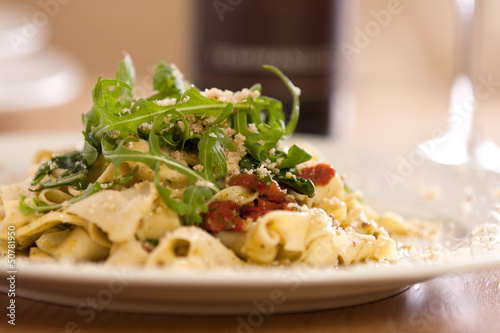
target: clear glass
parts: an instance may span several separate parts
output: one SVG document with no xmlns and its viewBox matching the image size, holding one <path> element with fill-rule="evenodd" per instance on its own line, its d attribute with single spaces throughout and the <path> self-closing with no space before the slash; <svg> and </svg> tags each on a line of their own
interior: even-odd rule
<svg viewBox="0 0 500 333">
<path fill-rule="evenodd" d="M 456 76 L 452 86 L 450 100 L 450 110 L 447 130 L 445 134 L 438 138 L 424 142 L 419 147 L 429 159 L 439 163 L 453 165 L 467 164 L 478 167 L 500 172 L 500 147 L 490 139 L 486 129 L 486 117 L 484 108 L 480 104 L 491 95 L 491 88 L 489 84 L 489 78 L 481 75 L 479 68 L 482 48 L 481 43 L 485 42 L 483 27 L 483 17 L 487 8 L 485 0 L 455 0 L 457 23 L 458 50 Z"/>
</svg>

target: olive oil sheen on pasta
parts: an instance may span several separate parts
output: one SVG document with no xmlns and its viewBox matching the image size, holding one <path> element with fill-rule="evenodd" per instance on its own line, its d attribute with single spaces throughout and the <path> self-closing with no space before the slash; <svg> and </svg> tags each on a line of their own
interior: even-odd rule
<svg viewBox="0 0 500 333">
<path fill-rule="evenodd" d="M 283 101 L 285 114 L 289 115 L 291 105 L 289 93 L 282 83 L 262 68 L 263 64 L 274 65 L 284 72 L 301 91 L 300 118 L 296 131 L 304 133 L 331 134 L 333 113 L 334 65 L 335 26 L 337 1 L 331 0 L 306 1 L 302 0 L 197 0 L 196 54 L 197 76 L 195 83 L 201 89 L 216 87 L 223 89 L 238 90 L 253 85 L 256 81 L 262 84 L 264 94 Z"/>
</svg>

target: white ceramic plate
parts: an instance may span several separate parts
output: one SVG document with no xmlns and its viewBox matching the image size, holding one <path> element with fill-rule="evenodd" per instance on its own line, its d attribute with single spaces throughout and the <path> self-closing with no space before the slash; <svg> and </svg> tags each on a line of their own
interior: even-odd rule
<svg viewBox="0 0 500 333">
<path fill-rule="evenodd" d="M 181 314 L 268 314 L 325 309 L 359 304 L 387 297 L 402 291 L 411 285 L 451 272 L 485 268 L 500 265 L 500 255 L 496 252 L 485 256 L 476 254 L 454 257 L 432 264 L 407 262 L 392 266 L 359 265 L 349 269 L 269 268 L 209 271 L 163 271 L 104 267 L 100 265 L 38 264 L 19 262 L 16 277 L 18 296 L 48 302 L 75 306 L 78 314 L 84 316 L 93 309 L 139 312 Z M 335 144 L 325 139 L 305 137 L 307 141 L 316 145 L 328 158 L 338 171 L 346 175 L 352 187 L 363 190 L 366 200 L 379 210 L 390 209 L 404 214 L 444 221 L 445 237 L 443 244 L 450 250 L 467 243 L 471 230 L 478 224 L 499 222 L 500 175 L 479 170 L 437 165 L 420 160 L 416 151 L 405 154 L 395 154 Z M 80 143 L 80 135 L 65 133 L 0 134 L 0 184 L 22 179 L 34 151 L 40 148 L 66 148 Z M 7 267 L 2 263 L 0 269 L 1 291 L 6 292 Z M 498 234 L 491 242 L 500 242 Z"/>
</svg>

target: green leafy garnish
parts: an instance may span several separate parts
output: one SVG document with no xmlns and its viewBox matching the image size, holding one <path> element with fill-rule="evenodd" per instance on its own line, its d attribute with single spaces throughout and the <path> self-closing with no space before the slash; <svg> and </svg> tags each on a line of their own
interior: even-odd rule
<svg viewBox="0 0 500 333">
<path fill-rule="evenodd" d="M 154 184 L 162 200 L 173 210 L 183 217 L 184 224 L 189 225 L 202 223 L 201 215 L 208 210 L 207 201 L 224 186 L 228 172 L 228 152 L 242 155 L 241 146 L 235 147 L 236 135 L 242 134 L 246 154 L 240 162 L 240 168 L 253 169 L 271 164 L 275 165 L 266 176 L 299 193 L 310 196 L 314 195 L 314 184 L 309 180 L 296 177 L 295 166 L 311 159 L 311 154 L 298 145 L 293 145 L 287 153 L 277 150 L 277 144 L 292 134 L 296 127 L 299 114 L 299 91 L 281 71 L 272 66 L 263 66 L 278 76 L 291 92 L 293 103 L 290 121 L 286 123 L 282 103 L 274 98 L 260 95 L 262 88 L 259 83 L 251 87 L 248 97 L 238 102 L 233 102 L 209 98 L 185 80 L 176 66 L 161 62 L 156 66 L 153 78 L 154 93 L 149 97 L 135 99 L 133 92 L 135 81 L 135 70 L 130 56 L 125 54 L 114 79 L 98 78 L 92 92 L 93 105 L 90 111 L 82 116 L 84 145 L 83 150 L 55 158 L 40 167 L 32 184 L 32 190 L 69 185 L 85 191 L 69 200 L 68 204 L 79 201 L 104 188 L 133 183 L 138 167 L 126 176 L 117 175 L 119 165 L 134 162 L 154 171 Z M 115 171 L 115 181 L 108 184 L 90 183 L 87 176 L 94 165 L 102 165 L 103 161 L 113 164 Z M 166 167 L 183 175 L 187 181 L 182 198 L 172 196 L 173 191 L 167 179 L 161 179 L 160 170 Z M 26 215 L 35 212 L 41 213 L 61 208 L 65 204 L 49 205 L 38 199 L 32 199 L 29 205 L 22 196 L 21 209 Z M 181 153 L 191 156 L 190 165 L 171 152 Z M 140 139 L 147 142 L 147 150 L 133 148 Z M 54 174 L 55 169 L 61 170 Z"/>
<path fill-rule="evenodd" d="M 158 92 L 158 93 L 148 98 L 151 101 L 164 99 L 166 97 L 179 99 L 182 94 L 189 86 L 189 82 L 185 81 L 182 77 L 179 70 L 175 65 L 171 64 L 165 64 L 164 62 L 160 62 L 157 66 L 153 78 L 153 89 Z"/>
<path fill-rule="evenodd" d="M 277 166 L 281 169 L 285 169 L 294 167 L 299 164 L 310 160 L 313 156 L 308 151 L 298 145 L 294 144 L 290 148 L 287 153 L 283 158 L 282 162 Z"/>
<path fill-rule="evenodd" d="M 287 137 L 291 135 L 295 130 L 299 117 L 300 109 L 299 92 L 300 90 L 295 86 L 293 84 L 279 69 L 273 66 L 267 65 L 262 66 L 271 71 L 277 75 L 285 84 L 289 90 L 291 94 L 293 99 L 292 108 L 292 112 L 290 120 L 286 127 L 284 135 Z"/>
<path fill-rule="evenodd" d="M 125 107 L 129 107 L 133 97 L 132 90 L 134 86 L 135 80 L 135 69 L 133 65 L 131 57 L 125 52 L 124 58 L 119 64 L 119 66 L 115 78 L 119 82 L 125 82 L 128 86 L 120 86 L 120 84 L 114 87 L 108 91 L 109 95 L 113 96 L 117 100 Z"/>
<path fill-rule="evenodd" d="M 200 163 L 203 167 L 203 176 L 215 185 L 217 180 L 220 179 L 225 175 L 227 171 L 226 156 L 222 148 L 226 148 L 230 150 L 235 150 L 234 145 L 223 131 L 222 126 L 216 126 L 204 132 L 202 137 L 198 144 L 199 155 Z"/>
<path fill-rule="evenodd" d="M 285 176 L 281 173 L 274 177 L 277 181 L 288 186 L 290 188 L 297 192 L 308 196 L 309 197 L 313 197 L 315 194 L 315 188 L 314 184 L 310 179 L 306 179 L 298 177 L 289 177 Z"/>
<path fill-rule="evenodd" d="M 155 180 L 155 185 L 158 192 L 166 204 L 173 210 L 183 217 L 185 225 L 191 225 L 202 222 L 200 214 L 207 212 L 208 208 L 206 201 L 212 197 L 213 193 L 211 189 L 207 187 L 198 186 L 192 185 L 186 188 L 184 192 L 183 200 L 181 201 L 171 198 L 172 191 L 168 188 L 162 185 L 158 171 L 156 172 L 154 182 Z"/>
<path fill-rule="evenodd" d="M 73 151 L 66 154 L 54 157 L 50 159 L 39 167 L 29 188 L 32 191 L 38 191 L 47 188 L 53 188 L 65 185 L 69 186 L 73 186 L 80 190 L 84 188 L 86 184 L 87 174 L 87 165 L 83 158 L 82 153 L 77 151 Z M 45 177 L 55 171 L 59 171 L 62 175 L 42 181 Z"/>
</svg>

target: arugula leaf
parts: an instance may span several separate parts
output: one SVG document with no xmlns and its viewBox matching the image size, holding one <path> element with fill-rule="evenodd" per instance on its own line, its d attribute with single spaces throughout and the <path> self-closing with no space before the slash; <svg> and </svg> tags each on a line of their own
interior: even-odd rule
<svg viewBox="0 0 500 333">
<path fill-rule="evenodd" d="M 154 181 L 158 192 L 166 204 L 173 210 L 183 217 L 184 221 L 184 224 L 189 225 L 198 224 L 202 222 L 200 214 L 208 212 L 208 207 L 205 200 L 209 200 L 213 195 L 211 188 L 192 185 L 186 188 L 184 192 L 183 200 L 179 201 L 171 197 L 172 191 L 168 188 L 161 185 L 161 181 L 158 170 L 158 166 L 157 165 Z"/>
<path fill-rule="evenodd" d="M 203 132 L 201 139 L 198 144 L 199 155 L 200 163 L 203 167 L 203 173 L 205 177 L 215 184 L 217 180 L 222 178 L 226 174 L 227 170 L 226 156 L 223 149 L 224 147 L 234 152 L 235 148 L 234 145 L 224 132 L 222 126 L 217 126 Z M 214 166 L 216 171 L 216 176 L 214 172 Z"/>
<path fill-rule="evenodd" d="M 29 188 L 30 191 L 39 191 L 48 188 L 53 188 L 66 185 L 69 186 L 74 186 L 76 189 L 81 190 L 83 189 L 86 182 L 87 176 L 87 172 L 85 169 L 84 171 L 74 172 L 69 171 L 65 173 L 60 177 L 48 179 L 47 181 L 35 183 L 32 183 Z"/>
<path fill-rule="evenodd" d="M 124 107 L 129 107 L 133 98 L 133 88 L 135 81 L 135 70 L 130 55 L 124 52 L 124 59 L 120 62 L 115 77 L 115 81 L 111 80 L 104 82 L 99 78 L 98 82 L 94 88 L 92 94 L 94 105 L 89 113 L 82 115 L 84 142 L 83 155 L 86 162 L 91 165 L 96 161 L 100 151 L 100 138 L 96 138 L 92 132 L 92 126 L 100 122 L 101 114 L 103 113 L 102 108 L 107 108 L 113 114 L 120 114 Z M 126 84 L 119 84 L 123 82 Z"/>
<path fill-rule="evenodd" d="M 249 152 L 257 161 L 262 162 L 269 158 L 270 158 L 269 150 L 275 147 L 284 133 L 284 127 L 282 123 L 275 122 L 270 124 L 270 125 L 262 123 L 257 126 L 258 131 L 257 133 L 251 132 L 248 128 L 248 122 L 247 118 L 248 114 L 246 110 L 237 110 L 233 117 L 233 123 L 236 127 L 237 131 L 246 137 L 245 144 L 246 147 Z"/>
<path fill-rule="evenodd" d="M 82 152 L 83 159 L 86 161 L 87 165 L 93 165 L 99 156 L 101 152 L 101 147 L 99 142 L 95 140 L 94 136 L 90 132 L 83 131 L 84 141 L 84 146 Z"/>
<path fill-rule="evenodd" d="M 173 64 L 165 64 L 164 62 L 160 62 L 157 66 L 153 78 L 153 89 L 157 91 L 158 93 L 148 98 L 149 101 L 163 99 L 166 97 L 179 99 L 182 93 L 189 87 L 189 83 L 182 78 L 182 75 L 178 68 Z"/>
<path fill-rule="evenodd" d="M 123 89 L 127 89 L 132 90 L 131 86 L 124 81 L 118 80 L 104 80 L 100 76 L 92 91 L 93 107 L 87 114 L 83 115 L 83 124 L 86 132 L 94 137 L 96 141 L 99 141 L 105 133 L 121 129 L 113 126 L 114 122 L 127 117 L 122 115 L 122 105 L 109 89 L 111 87 L 119 87 Z M 131 129 L 136 131 L 138 125 Z"/>
<path fill-rule="evenodd" d="M 119 84 L 112 89 L 108 88 L 108 93 L 116 99 L 121 102 L 124 107 L 128 107 L 133 97 L 132 89 L 133 89 L 135 81 L 135 69 L 130 56 L 128 53 L 124 53 L 124 58 L 119 64 L 118 69 L 116 73 L 115 79 L 121 81 L 126 82 L 130 88 L 124 87 Z"/>
<path fill-rule="evenodd" d="M 30 191 L 39 191 L 46 188 L 52 188 L 67 185 L 76 187 L 78 190 L 82 190 L 86 184 L 88 168 L 86 163 L 83 158 L 82 153 L 77 151 L 73 151 L 66 154 L 54 157 L 50 159 L 39 167 L 29 188 Z M 65 170 L 65 172 L 60 176 L 56 178 L 52 178 L 46 181 L 42 182 L 43 178 L 55 170 Z"/>
<path fill-rule="evenodd" d="M 279 69 L 274 66 L 268 65 L 264 65 L 263 67 L 271 71 L 277 75 L 283 82 L 289 90 L 291 94 L 293 99 L 292 106 L 292 114 L 288 124 L 287 123 L 286 129 L 284 135 L 286 137 L 290 136 L 295 130 L 298 120 L 300 112 L 300 104 L 299 97 L 300 89 L 295 86 L 288 77 L 285 76 Z"/>
<path fill-rule="evenodd" d="M 88 165 L 92 165 L 96 160 L 101 150 L 100 141 L 103 135 L 102 133 L 97 136 L 95 130 L 103 127 L 104 124 L 116 118 L 119 118 L 122 111 L 122 104 L 111 93 L 107 88 L 119 85 L 131 91 L 132 89 L 125 81 L 115 80 L 103 80 L 100 76 L 93 90 L 92 94 L 94 105 L 90 111 L 82 116 L 82 121 L 84 128 L 84 158 Z M 102 132 L 105 133 L 106 129 Z"/>
<path fill-rule="evenodd" d="M 115 76 L 116 79 L 121 80 L 127 82 L 132 87 L 135 81 L 135 69 L 132 60 L 130 56 L 127 52 L 124 52 L 124 58 L 119 64 L 119 66 Z"/>
<path fill-rule="evenodd" d="M 174 144 L 177 146 L 182 146 L 179 148 L 183 149 L 188 139 L 191 137 L 189 125 L 186 118 L 184 114 L 175 109 L 170 110 L 165 112 L 156 118 L 155 119 L 152 124 L 152 129 L 149 134 L 149 141 L 155 140 L 154 148 L 158 147 L 158 152 L 160 155 L 159 146 L 160 148 L 159 141 L 160 137 L 164 139 L 168 138 L 169 131 L 167 130 L 167 126 L 172 126 L 172 121 L 176 124 L 172 127 L 181 132 L 180 138 L 177 142 L 172 140 L 168 143 Z M 181 119 L 184 129 L 177 125 L 177 120 Z M 158 137 L 156 133 L 160 133 L 165 131 L 165 135 Z M 170 121 L 170 125 L 167 124 L 167 119 L 171 120 Z M 155 142 L 158 141 L 158 144 Z"/>
<path fill-rule="evenodd" d="M 160 146 L 168 146 L 174 148 L 180 148 L 184 147 L 187 141 L 186 138 L 186 132 L 178 125 L 176 124 L 168 129 L 163 130 L 159 136 Z M 189 136 L 189 138 L 193 138 L 193 136 Z M 149 130 L 148 132 L 147 131 L 149 137 Z"/>
<path fill-rule="evenodd" d="M 135 167 L 135 168 L 131 170 L 128 174 L 122 175 L 118 173 L 115 173 L 114 179 L 111 183 L 106 183 L 104 184 L 108 186 L 106 187 L 114 187 L 114 186 L 126 184 L 133 180 L 133 179 L 137 174 L 139 170 L 138 166 Z"/>
<path fill-rule="evenodd" d="M 232 103 L 228 103 L 221 113 L 219 113 L 219 114 L 215 120 L 214 119 L 213 124 L 218 124 L 227 119 L 233 111 L 233 105 Z"/>
<path fill-rule="evenodd" d="M 315 195 L 315 185 L 310 179 L 306 179 L 298 177 L 286 177 L 285 174 L 287 172 L 280 172 L 279 174 L 274 176 L 273 178 L 280 183 L 284 184 L 295 191 L 300 194 L 306 195 L 311 198 Z"/>
<path fill-rule="evenodd" d="M 278 166 L 279 169 L 285 169 L 294 167 L 299 164 L 308 161 L 312 158 L 312 154 L 303 148 L 298 145 L 294 144 L 289 148 L 288 153 L 284 157 L 282 161 Z"/>
<path fill-rule="evenodd" d="M 211 189 L 207 187 L 190 185 L 184 192 L 183 203 L 188 207 L 190 207 L 188 211 L 184 216 L 184 220 L 185 224 L 190 225 L 202 222 L 201 218 L 200 213 L 206 213 L 208 210 L 208 206 L 205 201 L 209 200 L 213 195 L 213 193 Z"/>
</svg>

